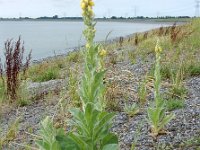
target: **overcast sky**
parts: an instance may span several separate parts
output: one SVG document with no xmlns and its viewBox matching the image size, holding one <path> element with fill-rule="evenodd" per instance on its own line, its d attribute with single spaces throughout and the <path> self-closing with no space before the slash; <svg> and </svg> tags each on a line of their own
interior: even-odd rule
<svg viewBox="0 0 200 150">
<path fill-rule="evenodd" d="M 164 16 L 169 15 L 174 16 L 184 16 L 182 15 L 195 16 L 195 0 L 95 0 L 95 11 L 96 17 L 100 17 L 107 16 L 105 17 L 116 16 L 123 16 L 127 17 L 128 16 Z M 80 7 L 80 0 L 0 0 L 0 17 L 32 17 L 34 18 L 42 16 L 49 16 L 58 15 L 59 17 L 70 16 L 80 16 L 81 12 Z"/>
</svg>

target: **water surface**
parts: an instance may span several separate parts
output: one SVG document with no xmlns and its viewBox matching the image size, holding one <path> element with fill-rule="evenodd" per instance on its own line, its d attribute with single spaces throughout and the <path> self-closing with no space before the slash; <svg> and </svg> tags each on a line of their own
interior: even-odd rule
<svg viewBox="0 0 200 150">
<path fill-rule="evenodd" d="M 25 47 L 26 51 L 32 50 L 32 55 L 33 59 L 39 59 L 54 55 L 55 54 L 66 53 L 71 48 L 79 46 L 85 44 L 84 39 L 82 33 L 84 26 L 82 22 L 66 21 L 0 21 L 0 47 L 1 49 L 0 54 L 2 57 L 2 50 L 4 46 L 4 42 L 8 39 L 12 39 L 16 40 L 20 34 L 22 38 L 25 43 Z M 110 33 L 108 39 L 112 39 L 121 36 L 125 36 L 134 33 L 138 32 L 142 32 L 148 30 L 162 26 L 165 24 L 157 23 L 141 23 L 119 22 L 97 22 L 96 26 L 97 30 L 95 41 L 104 41 L 109 32 Z"/>
</svg>

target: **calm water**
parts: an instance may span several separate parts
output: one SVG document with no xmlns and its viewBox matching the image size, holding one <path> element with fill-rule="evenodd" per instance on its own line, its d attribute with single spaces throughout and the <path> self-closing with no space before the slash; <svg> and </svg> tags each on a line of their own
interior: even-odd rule
<svg viewBox="0 0 200 150">
<path fill-rule="evenodd" d="M 1 49 L 0 54 L 2 57 L 2 51 L 4 44 L 5 40 L 12 38 L 16 40 L 20 34 L 25 43 L 25 47 L 26 51 L 32 49 L 32 55 L 33 59 L 39 59 L 54 55 L 55 53 L 57 54 L 66 53 L 71 48 L 79 46 L 84 44 L 84 39 L 82 33 L 84 27 L 82 22 L 75 22 L 43 21 L 2 21 L 0 24 L 0 47 Z M 109 32 L 110 32 L 108 39 L 111 39 L 116 37 L 128 35 L 137 32 L 141 32 L 162 26 L 164 24 L 158 24 L 152 23 L 154 24 L 135 23 L 115 22 L 98 22 L 96 27 L 97 31 L 95 39 L 97 41 L 101 41 L 105 39 Z"/>
</svg>

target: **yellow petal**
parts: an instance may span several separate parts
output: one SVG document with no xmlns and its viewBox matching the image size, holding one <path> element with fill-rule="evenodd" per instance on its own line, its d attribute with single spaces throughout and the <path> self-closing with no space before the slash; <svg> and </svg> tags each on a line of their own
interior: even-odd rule
<svg viewBox="0 0 200 150">
<path fill-rule="evenodd" d="M 85 3 L 81 3 L 81 7 L 84 11 L 86 8 L 86 4 Z"/>
<path fill-rule="evenodd" d="M 89 3 L 89 7 L 90 5 L 91 7 L 94 6 L 94 2 L 92 1 L 90 1 Z"/>
<path fill-rule="evenodd" d="M 103 57 L 106 56 L 107 53 L 106 50 L 102 49 L 99 54 L 99 55 Z"/>
</svg>

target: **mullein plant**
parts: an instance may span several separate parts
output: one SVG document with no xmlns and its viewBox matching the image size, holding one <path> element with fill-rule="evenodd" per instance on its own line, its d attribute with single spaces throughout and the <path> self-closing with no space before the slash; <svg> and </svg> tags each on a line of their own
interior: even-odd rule
<svg viewBox="0 0 200 150">
<path fill-rule="evenodd" d="M 51 119 L 47 118 L 42 123 L 42 128 L 40 132 L 41 140 L 37 141 L 38 147 L 42 150 L 112 150 L 118 150 L 118 139 L 116 135 L 110 132 L 110 128 L 112 124 L 112 120 L 115 114 L 104 111 L 103 100 L 103 94 L 105 90 L 103 83 L 104 73 L 105 75 L 105 70 L 103 67 L 102 58 L 106 55 L 106 51 L 101 49 L 99 45 L 94 44 L 95 30 L 95 23 L 93 23 L 94 14 L 92 9 L 95 3 L 91 0 L 81 0 L 81 6 L 83 13 L 84 24 L 86 25 L 86 28 L 83 33 L 84 33 L 87 43 L 86 42 L 85 59 L 85 68 L 80 89 L 80 96 L 82 104 L 82 109 L 78 108 L 74 108 L 69 111 L 72 115 L 72 119 L 70 121 L 71 125 L 74 130 L 70 131 L 65 134 L 64 130 L 60 129 L 56 129 L 52 128 L 53 123 Z"/>
<path fill-rule="evenodd" d="M 81 3 L 82 13 L 84 21 L 85 26 L 86 24 L 86 28 L 83 32 L 87 42 L 86 44 L 85 59 L 85 67 L 84 74 L 82 79 L 82 83 L 80 91 L 80 95 L 82 102 L 83 106 L 83 110 L 87 103 L 90 102 L 94 104 L 95 104 L 96 109 L 100 110 L 101 112 L 103 109 L 103 104 L 102 99 L 100 99 L 103 89 L 105 89 L 103 83 L 103 79 L 105 72 L 106 71 L 102 68 L 101 61 L 101 56 L 103 56 L 106 54 L 105 50 L 100 50 L 100 46 L 94 43 L 95 31 L 96 33 L 95 27 L 95 23 L 93 22 L 94 14 L 92 8 L 94 6 L 94 2 L 91 0 L 82 0 Z"/>
<path fill-rule="evenodd" d="M 154 74 L 155 81 L 154 82 L 154 101 L 152 105 L 150 105 L 147 111 L 148 115 L 148 119 L 149 123 L 151 126 L 151 134 L 153 137 L 157 137 L 159 134 L 164 133 L 165 133 L 164 129 L 165 125 L 169 123 L 175 116 L 176 115 L 172 114 L 166 115 L 166 111 L 165 102 L 162 98 L 160 92 L 161 82 L 160 65 L 161 55 L 162 49 L 159 45 L 159 42 L 157 42 L 157 44 L 155 48 L 156 58 L 156 62 Z"/>
</svg>

